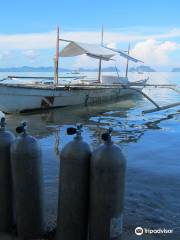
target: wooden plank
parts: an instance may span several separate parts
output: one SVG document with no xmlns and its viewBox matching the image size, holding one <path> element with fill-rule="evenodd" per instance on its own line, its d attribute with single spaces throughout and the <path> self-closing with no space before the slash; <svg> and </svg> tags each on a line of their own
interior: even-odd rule
<svg viewBox="0 0 180 240">
<path fill-rule="evenodd" d="M 8 76 L 8 78 L 12 79 L 13 78 L 26 79 L 26 78 L 29 79 L 47 79 L 51 80 L 52 78 L 52 80 L 55 78 L 51 77 L 43 77 L 37 76 L 39 77 L 31 76 Z"/>
<path fill-rule="evenodd" d="M 121 86 L 134 86 L 151 87 L 175 87 L 178 85 L 172 84 L 149 84 L 133 83 L 124 83 L 120 84 L 122 83 L 112 84 L 104 84 L 100 83 L 102 84 L 98 84 L 102 86 L 108 86 L 106 87 L 111 86 L 112 88 L 112 86 L 116 87 Z M 55 78 L 53 77 L 47 77 L 43 76 L 45 77 L 35 76 L 16 76 L 12 75 L 14 76 L 8 76 L 8 78 L 13 79 L 11 78 L 28 79 L 47 79 L 52 80 Z M 87 76 L 61 76 L 58 78 L 71 79 L 79 79 L 83 78 L 82 81 L 83 80 L 87 80 L 85 79 L 84 78 L 85 77 Z M 95 84 L 91 83 L 93 84 L 88 84 L 88 86 L 97 86 L 97 84 Z M 76 84 L 77 86 L 80 85 L 82 86 L 82 84 Z"/>
<path fill-rule="evenodd" d="M 54 80 L 54 77 L 47 77 L 33 76 L 8 76 L 8 78 L 12 79 L 12 78 L 27 79 L 43 79 Z M 62 76 L 58 78 L 73 79 L 82 78 L 85 76 Z"/>
<path fill-rule="evenodd" d="M 107 87 L 111 86 L 112 88 L 112 86 L 116 87 L 123 86 L 129 87 L 133 86 L 138 87 L 136 86 L 145 87 L 175 87 L 178 85 L 171 85 L 173 84 L 167 85 L 169 84 L 164 85 L 156 84 L 143 84 L 135 83 L 127 84 L 129 83 L 115 84 L 101 84 L 103 83 L 99 84 L 99 85 L 103 86 L 107 86 Z M 98 84 L 88 84 L 88 86 L 97 86 Z M 78 84 L 81 85 L 83 84 Z"/>
</svg>

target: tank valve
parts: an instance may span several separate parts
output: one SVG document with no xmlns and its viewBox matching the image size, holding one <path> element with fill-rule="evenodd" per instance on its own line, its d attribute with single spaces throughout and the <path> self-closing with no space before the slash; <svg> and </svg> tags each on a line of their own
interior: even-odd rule
<svg viewBox="0 0 180 240">
<path fill-rule="evenodd" d="M 26 122 L 22 122 L 22 124 L 16 128 L 16 132 L 19 134 L 24 133 L 26 133 L 27 127 L 27 123 Z"/>
<path fill-rule="evenodd" d="M 82 131 L 83 133 L 82 127 L 83 129 L 83 125 L 82 124 L 78 124 L 80 125 L 77 125 L 76 129 L 75 127 L 71 127 L 67 128 L 67 133 L 68 135 L 72 135 L 77 134 L 79 136 L 81 136 Z"/>
<path fill-rule="evenodd" d="M 0 126 L 1 128 L 5 128 L 6 124 L 6 121 L 4 117 L 2 117 L 0 122 Z"/>
<path fill-rule="evenodd" d="M 111 134 L 113 130 L 112 128 L 109 128 L 107 132 L 103 133 L 101 136 L 102 140 L 106 142 L 111 142 Z"/>
</svg>

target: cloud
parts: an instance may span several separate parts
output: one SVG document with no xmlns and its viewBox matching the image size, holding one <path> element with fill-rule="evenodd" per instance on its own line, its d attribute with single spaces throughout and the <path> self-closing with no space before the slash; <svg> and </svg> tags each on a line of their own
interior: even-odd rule
<svg viewBox="0 0 180 240">
<path fill-rule="evenodd" d="M 131 51 L 131 55 L 135 56 L 140 59 L 144 61 L 147 65 L 148 64 L 155 66 L 167 66 L 171 63 L 169 55 L 174 51 L 178 49 L 180 49 L 180 44 L 175 43 L 177 42 L 169 41 L 161 42 L 157 40 L 153 39 L 149 39 L 145 41 L 138 42 Z"/>
<path fill-rule="evenodd" d="M 136 31 L 130 32 L 132 31 L 126 31 L 123 29 L 122 33 L 120 28 L 117 32 L 112 32 L 108 31 L 104 33 L 104 42 L 108 44 L 114 42 L 112 43 L 123 42 L 135 42 L 150 39 L 165 40 L 171 38 L 175 38 L 180 37 L 180 29 L 178 28 L 174 28 L 159 34 L 149 34 L 142 32 Z M 83 31 L 81 32 L 63 32 L 61 37 L 65 39 L 67 39 L 81 42 L 94 43 L 100 43 L 101 37 L 101 36 L 100 32 L 96 32 L 88 31 L 90 32 Z"/>
<path fill-rule="evenodd" d="M 26 50 L 22 52 L 23 55 L 27 57 L 27 58 L 31 60 L 35 60 L 38 56 L 38 55 L 37 51 L 33 50 Z"/>
<path fill-rule="evenodd" d="M 33 49 L 46 49 L 55 48 L 56 38 L 56 31 L 51 31 L 43 33 L 38 33 L 18 34 L 0 35 L 0 49 L 5 50 L 15 50 L 19 49 L 24 50 Z M 133 29 L 133 30 L 120 29 L 115 31 L 108 31 L 104 33 L 104 40 L 106 44 L 112 43 L 127 42 L 131 42 L 144 41 L 150 39 L 167 40 L 165 39 L 180 37 L 180 28 L 174 28 L 159 34 L 145 34 L 141 28 L 141 32 Z M 93 43 L 100 43 L 101 37 L 101 33 L 98 31 L 73 31 L 69 32 L 60 32 L 60 37 L 66 39 L 82 42 Z M 61 41 L 60 46 L 65 45 Z"/>
<path fill-rule="evenodd" d="M 155 34 L 150 34 L 153 30 L 153 28 L 148 29 L 144 29 L 139 27 L 140 28 L 122 29 L 116 29 L 116 31 L 105 31 L 104 36 L 104 43 L 113 48 L 120 48 L 130 42 L 135 44 L 131 52 L 134 56 L 143 60 L 147 64 L 161 66 L 165 66 L 171 63 L 171 53 L 178 49 L 179 49 L 179 45 L 176 38 L 180 38 L 180 28 L 164 29 L 160 29 L 154 28 L 156 32 Z M 13 52 L 18 50 L 22 54 L 28 59 L 32 61 L 38 58 L 38 50 L 45 50 L 54 49 L 56 44 L 56 31 L 49 31 L 51 32 L 38 33 L 18 34 L 0 35 L 0 59 L 10 59 Z M 94 43 L 100 43 L 101 37 L 101 33 L 98 31 L 61 31 L 60 34 L 60 38 L 68 39 L 81 42 Z M 91 59 L 83 55 L 76 58 L 75 62 L 73 67 L 77 68 L 80 67 L 84 67 L 93 68 L 98 66 L 98 60 Z M 103 62 L 103 66 L 114 66 L 115 63 L 111 61 L 107 62 Z M 60 47 L 66 46 L 64 45 L 68 43 L 60 42 Z"/>
<path fill-rule="evenodd" d="M 11 54 L 12 55 L 11 51 L 5 50 L 3 51 L 1 51 L 0 54 L 0 60 L 5 61 L 11 58 Z"/>
<path fill-rule="evenodd" d="M 16 50 L 21 49 L 19 50 L 27 49 L 25 50 L 32 49 L 47 49 L 55 47 L 55 44 L 56 36 L 55 32 L 49 32 L 45 33 L 38 33 L 20 34 L 2 35 L 0 35 L 0 49 L 11 50 Z"/>
</svg>

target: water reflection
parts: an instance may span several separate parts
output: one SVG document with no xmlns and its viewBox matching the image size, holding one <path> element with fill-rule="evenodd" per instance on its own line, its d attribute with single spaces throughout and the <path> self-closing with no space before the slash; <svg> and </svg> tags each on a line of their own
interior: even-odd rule
<svg viewBox="0 0 180 240">
<path fill-rule="evenodd" d="M 180 212 L 180 202 L 176 200 L 180 198 L 179 174 L 180 168 L 179 154 L 180 130 L 180 111 L 178 107 L 160 112 L 142 115 L 142 111 L 153 106 L 143 98 L 125 98 L 119 101 L 86 107 L 82 106 L 64 108 L 31 114 L 11 115 L 7 116 L 8 125 L 13 131 L 20 121 L 27 120 L 29 127 L 29 132 L 33 135 L 38 138 L 42 147 L 43 155 L 45 181 L 47 225 L 49 229 L 53 229 L 56 225 L 57 200 L 58 188 L 59 162 L 59 153 L 63 146 L 72 139 L 72 136 L 67 136 L 66 131 L 67 127 L 81 122 L 84 126 L 83 137 L 94 148 L 101 143 L 101 135 L 108 127 L 113 127 L 113 141 L 121 146 L 128 159 L 127 184 L 127 188 L 125 206 L 125 228 L 132 230 L 137 223 L 141 226 L 143 223 L 146 227 L 159 226 L 171 226 L 175 228 L 180 222 L 180 215 L 176 213 Z M 147 89 L 154 99 L 165 104 L 179 101 L 179 95 L 165 89 L 157 89 L 153 90 Z M 151 82 L 155 83 L 170 83 L 177 82 L 179 78 L 171 74 L 152 74 Z"/>
<path fill-rule="evenodd" d="M 59 154 L 60 145 L 64 145 L 64 138 L 65 134 L 63 132 L 65 127 L 81 123 L 87 126 L 85 133 L 85 138 L 87 138 L 87 131 L 91 136 L 91 142 L 95 142 L 95 144 L 101 142 L 101 135 L 104 130 L 110 127 L 114 129 L 113 137 L 117 143 L 122 143 L 137 142 L 148 129 L 162 129 L 159 125 L 161 122 L 172 118 L 179 114 L 178 108 L 174 108 L 174 113 L 171 113 L 171 110 L 167 110 L 163 112 L 147 114 L 148 115 L 142 115 L 141 110 L 142 106 L 147 106 L 142 98 L 136 99 L 128 99 L 128 97 L 117 102 L 106 103 L 87 107 L 83 106 L 80 106 L 50 110 L 28 114 L 14 115 L 7 115 L 7 120 L 8 124 L 13 131 L 19 123 L 25 119 L 28 123 L 30 133 L 40 139 L 53 135 L 54 137 L 54 151 Z M 61 128 L 62 134 L 60 131 Z"/>
</svg>

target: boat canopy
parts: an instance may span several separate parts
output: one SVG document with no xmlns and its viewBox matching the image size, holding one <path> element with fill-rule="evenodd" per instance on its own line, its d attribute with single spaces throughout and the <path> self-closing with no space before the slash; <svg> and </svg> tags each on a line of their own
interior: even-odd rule
<svg viewBox="0 0 180 240">
<path fill-rule="evenodd" d="M 113 60 L 112 57 L 118 54 L 122 57 L 132 61 L 135 62 L 143 62 L 139 60 L 130 56 L 122 51 L 110 48 L 96 44 L 91 44 L 69 41 L 69 43 L 59 54 L 59 56 L 64 57 L 72 57 L 81 55 L 85 54 L 90 57 L 100 59 L 100 58 L 107 61 L 112 60 Z"/>
<path fill-rule="evenodd" d="M 132 61 L 135 62 L 139 62 L 143 63 L 143 61 L 137 59 L 133 57 L 132 57 L 129 55 L 125 53 L 124 52 L 117 49 L 111 48 L 105 46 L 103 47 L 109 50 L 112 50 L 114 52 L 119 53 L 120 56 L 127 59 Z"/>
<path fill-rule="evenodd" d="M 84 54 L 85 54 L 93 58 L 97 58 L 100 59 L 100 58 L 107 61 L 111 60 L 111 59 L 115 54 L 116 53 L 111 50 L 107 49 L 100 45 L 96 44 L 88 44 L 86 43 L 74 42 L 73 41 L 71 42 L 58 54 L 62 57 L 69 57 L 78 56 Z"/>
</svg>

